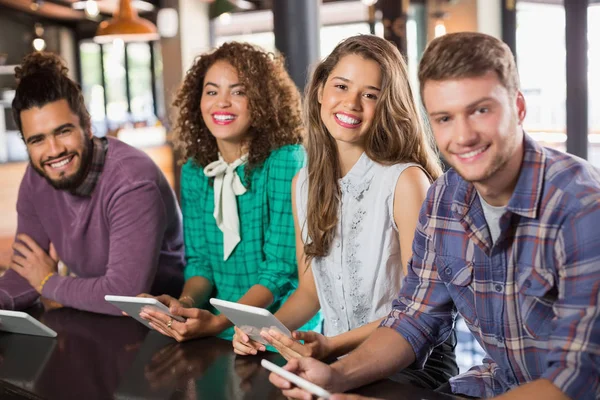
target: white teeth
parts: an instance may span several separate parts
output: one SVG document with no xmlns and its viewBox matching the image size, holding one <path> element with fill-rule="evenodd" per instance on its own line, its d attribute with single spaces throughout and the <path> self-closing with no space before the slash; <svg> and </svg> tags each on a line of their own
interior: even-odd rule
<svg viewBox="0 0 600 400">
<path fill-rule="evenodd" d="M 60 168 L 64 166 L 70 162 L 72 158 L 73 157 L 70 157 L 62 161 L 56 163 L 52 163 L 50 164 L 52 168 Z"/>
<path fill-rule="evenodd" d="M 488 146 L 485 146 L 478 149 L 467 153 L 460 154 L 456 155 L 460 158 L 465 159 L 473 157 L 481 153 L 486 150 Z"/>
<path fill-rule="evenodd" d="M 338 119 L 344 123 L 355 125 L 358 125 L 361 121 L 348 116 L 343 114 L 335 114 L 335 115 Z"/>
<path fill-rule="evenodd" d="M 213 117 L 215 120 L 222 121 L 229 121 L 235 119 L 235 116 L 233 115 L 213 115 Z"/>
</svg>

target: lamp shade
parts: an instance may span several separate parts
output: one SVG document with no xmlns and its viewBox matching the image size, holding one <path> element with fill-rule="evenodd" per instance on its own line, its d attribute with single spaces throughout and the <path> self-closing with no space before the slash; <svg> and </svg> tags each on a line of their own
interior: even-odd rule
<svg viewBox="0 0 600 400">
<path fill-rule="evenodd" d="M 138 16 L 136 11 L 131 4 L 131 0 L 120 0 L 119 7 L 114 13 L 112 19 L 108 21 L 104 21 L 99 24 L 94 41 L 101 43 L 106 42 L 111 42 L 116 39 L 120 39 L 125 42 L 138 41 L 150 41 L 159 39 L 156 26 L 151 22 Z"/>
</svg>

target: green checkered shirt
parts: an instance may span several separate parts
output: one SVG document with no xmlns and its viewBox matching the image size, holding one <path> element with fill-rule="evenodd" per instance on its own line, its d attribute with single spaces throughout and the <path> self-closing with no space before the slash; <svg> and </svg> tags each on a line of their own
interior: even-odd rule
<svg viewBox="0 0 600 400">
<path fill-rule="evenodd" d="M 185 271 L 186 280 L 195 276 L 201 276 L 209 280 L 213 286 L 212 297 L 230 301 L 238 301 L 254 284 L 260 284 L 270 290 L 274 297 L 274 302 L 268 309 L 274 314 L 298 285 L 295 238 L 291 198 L 291 183 L 294 176 L 304 164 L 305 154 L 301 145 L 289 145 L 273 151 L 263 164 L 252 171 L 250 187 L 246 193 L 237 197 L 241 239 L 227 260 L 223 261 L 223 234 L 219 229 L 213 216 L 214 206 L 214 190 L 209 178 L 204 175 L 203 168 L 190 159 L 182 168 L 181 181 L 181 196 L 187 264 Z M 314 329 L 320 321 L 319 313 L 301 329 L 306 330 Z M 234 331 L 230 328 L 223 332 L 220 337 L 231 339 Z M 245 183 L 244 164 L 235 170 Z M 209 303 L 202 306 L 214 313 L 219 314 Z"/>
</svg>

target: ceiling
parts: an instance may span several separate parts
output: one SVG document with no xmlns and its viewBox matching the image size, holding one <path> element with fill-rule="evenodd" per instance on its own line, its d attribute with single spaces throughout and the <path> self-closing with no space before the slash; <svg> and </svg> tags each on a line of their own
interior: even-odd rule
<svg viewBox="0 0 600 400">
<path fill-rule="evenodd" d="M 0 7 L 4 6 L 11 9 L 48 19 L 60 21 L 79 21 L 88 19 L 83 10 L 76 10 L 72 8 L 72 4 L 80 0 L 0 0 Z M 259 10 L 270 9 L 274 0 L 226 0 L 226 2 L 233 3 L 240 2 L 250 6 L 255 10 Z M 119 0 L 97 0 L 99 10 L 102 16 L 110 16 L 118 6 Z M 143 0 L 158 8 L 162 0 Z M 215 1 L 218 3 L 223 0 L 196 0 L 210 3 Z M 245 7 L 232 10 L 233 11 L 243 11 Z M 338 1 L 340 0 L 320 0 L 324 2 Z M 144 10 L 140 8 L 139 13 L 143 14 Z"/>
<path fill-rule="evenodd" d="M 15 10 L 25 12 L 32 15 L 36 15 L 43 18 L 61 21 L 78 21 L 88 19 L 83 10 L 76 10 L 71 6 L 79 0 L 0 0 L 0 5 Z M 97 0 L 99 10 L 102 15 L 107 16 L 111 15 L 118 6 L 119 0 Z M 147 5 L 157 7 L 160 0 L 144 0 Z M 139 13 L 143 14 L 144 10 L 140 8 Z"/>
<path fill-rule="evenodd" d="M 27 13 L 33 16 L 38 16 L 45 19 L 67 22 L 74 22 L 88 20 L 83 10 L 77 10 L 72 8 L 72 4 L 80 0 L 0 0 L 0 8 L 7 8 L 18 11 Z M 119 0 L 97 0 L 99 10 L 102 16 L 106 17 L 111 15 L 118 6 Z M 252 5 L 255 10 L 271 9 L 274 0 L 226 0 L 227 2 L 232 3 L 240 2 Z M 518 0 L 521 1 L 556 4 L 562 4 L 563 0 Z M 159 8 L 161 0 L 144 0 L 146 4 Z M 595 3 L 600 3 L 600 0 L 589 0 L 590 4 Z M 326 2 L 341 1 L 339 0 L 320 0 Z M 138 13 L 145 14 L 146 10 L 140 9 Z M 214 2 L 215 0 L 198 0 L 196 1 Z M 241 9 L 232 11 L 243 11 Z M 218 2 L 224 0 L 216 0 Z"/>
</svg>

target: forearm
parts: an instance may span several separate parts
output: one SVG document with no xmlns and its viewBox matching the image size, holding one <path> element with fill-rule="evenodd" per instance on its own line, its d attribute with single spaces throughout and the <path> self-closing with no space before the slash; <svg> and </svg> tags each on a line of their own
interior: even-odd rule
<svg viewBox="0 0 600 400">
<path fill-rule="evenodd" d="M 392 329 L 383 327 L 377 329 L 355 350 L 348 355 L 332 365 L 336 376 L 338 377 L 334 383 L 335 391 L 346 391 L 388 377 L 399 370 L 407 367 L 415 361 L 415 355 L 411 346 L 402 336 Z"/>
<path fill-rule="evenodd" d="M 195 276 L 187 280 L 182 291 L 180 298 L 180 302 L 184 305 L 190 307 L 202 307 L 208 300 L 213 290 L 213 286 L 209 280 L 200 276 Z"/>
<path fill-rule="evenodd" d="M 569 400 L 569 397 L 564 394 L 564 393 L 548 380 L 544 379 L 539 379 L 523 385 L 500 396 L 495 398 L 499 400 L 528 399 L 534 400 L 536 399 L 545 400 Z"/>
<path fill-rule="evenodd" d="M 339 357 L 349 353 L 361 345 L 379 326 L 383 318 L 360 327 L 330 338 L 331 350 L 330 357 Z"/>
<path fill-rule="evenodd" d="M 273 295 L 270 290 L 263 286 L 255 283 L 238 301 L 238 303 L 257 307 L 264 308 L 268 307 L 272 304 L 274 299 Z"/>
<path fill-rule="evenodd" d="M 313 294 L 301 287 L 298 287 L 275 314 L 275 315 L 286 327 L 292 331 L 300 328 L 307 322 L 319 311 L 320 307 L 319 301 L 316 293 Z"/>
</svg>

